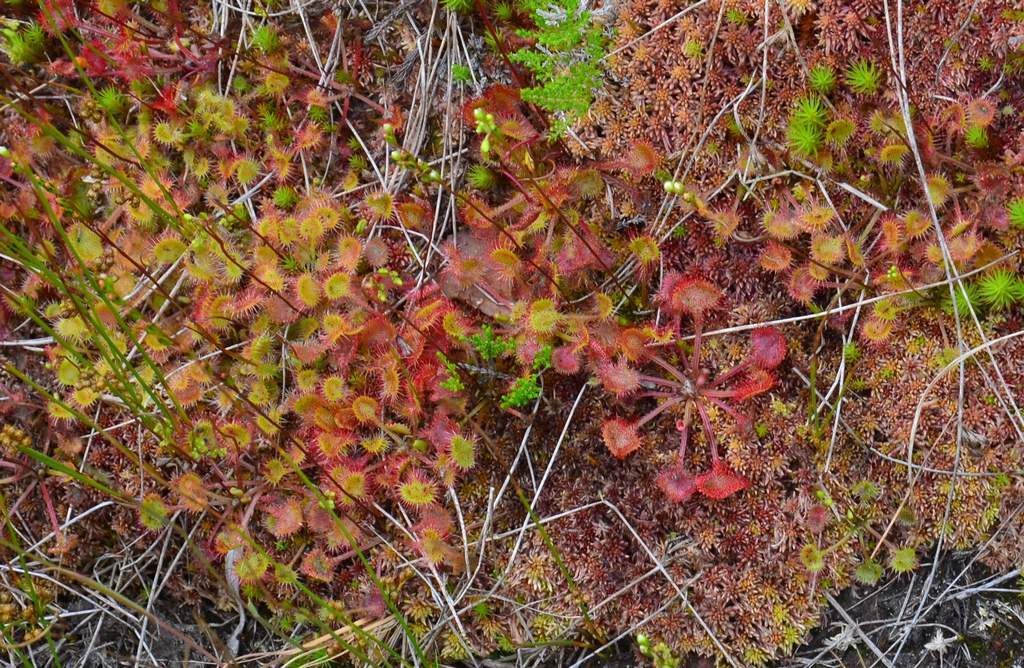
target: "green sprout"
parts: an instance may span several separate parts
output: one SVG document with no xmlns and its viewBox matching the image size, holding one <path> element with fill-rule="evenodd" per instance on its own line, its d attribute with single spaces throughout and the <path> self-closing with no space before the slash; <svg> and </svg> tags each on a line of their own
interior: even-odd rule
<svg viewBox="0 0 1024 668">
<path fill-rule="evenodd" d="M 298 201 L 298 197 L 294 190 L 287 186 L 281 186 L 275 189 L 272 197 L 274 205 L 281 209 L 288 210 L 294 207 Z"/>
<path fill-rule="evenodd" d="M 473 188 L 479 190 L 488 190 L 494 187 L 497 183 L 497 178 L 494 172 L 483 165 L 478 164 L 474 164 L 467 170 L 466 177 L 467 183 Z"/>
<path fill-rule="evenodd" d="M 511 4 L 507 2 L 499 2 L 493 6 L 493 10 L 496 18 L 500 21 L 511 21 L 514 15 L 514 10 Z"/>
<path fill-rule="evenodd" d="M 813 96 L 808 96 L 797 100 L 791 112 L 791 122 L 812 125 L 819 127 L 824 126 L 827 114 L 826 110 L 820 98 Z"/>
<path fill-rule="evenodd" d="M 747 24 L 749 20 L 746 14 L 740 10 L 736 9 L 731 9 L 726 12 L 725 19 L 730 25 L 743 26 Z"/>
<path fill-rule="evenodd" d="M 856 93 L 860 95 L 870 95 L 877 92 L 881 78 L 881 72 L 873 62 L 862 59 L 856 62 L 847 70 L 845 80 L 846 84 Z"/>
<path fill-rule="evenodd" d="M 262 53 L 266 54 L 275 51 L 279 46 L 280 41 L 276 31 L 272 26 L 265 24 L 258 27 L 252 32 L 250 37 L 253 47 Z"/>
<path fill-rule="evenodd" d="M 442 0 L 443 5 L 449 12 L 464 13 L 470 12 L 474 5 L 473 0 Z"/>
<path fill-rule="evenodd" d="M 459 64 L 454 64 L 451 69 L 452 79 L 458 83 L 467 83 L 472 80 L 471 71 L 467 65 Z"/>
<path fill-rule="evenodd" d="M 834 87 L 836 83 L 836 77 L 834 71 L 830 66 L 823 64 L 817 64 L 810 69 L 808 76 L 809 83 L 812 89 L 823 95 L 827 95 Z"/>
<path fill-rule="evenodd" d="M 821 128 L 811 125 L 796 124 L 792 123 L 785 129 L 785 138 L 793 152 L 802 157 L 809 158 L 817 153 L 821 145 Z"/>
<path fill-rule="evenodd" d="M 21 65 L 30 64 L 37 61 L 42 57 L 45 45 L 45 34 L 40 25 L 36 23 L 32 23 L 18 31 L 9 28 L 3 30 L 4 38 L 3 49 L 13 65 Z"/>
<path fill-rule="evenodd" d="M 448 377 L 439 385 L 444 389 L 454 394 L 464 390 L 465 386 L 458 372 L 457 365 L 446 357 L 444 354 L 439 351 L 436 353 L 438 359 L 445 368 Z"/>
<path fill-rule="evenodd" d="M 1024 229 L 1024 197 L 1019 197 L 1010 201 L 1007 205 L 1007 214 L 1010 225 L 1018 229 Z"/>
<path fill-rule="evenodd" d="M 982 149 L 988 146 L 988 135 L 985 127 L 975 124 L 971 124 L 966 130 L 964 134 L 964 139 L 967 144 L 973 148 L 978 149 Z"/>
<path fill-rule="evenodd" d="M 95 103 L 98 108 L 110 115 L 116 115 L 121 113 L 127 104 L 127 100 L 126 96 L 113 86 L 109 86 L 97 91 L 95 98 Z"/>
<path fill-rule="evenodd" d="M 797 100 L 790 114 L 787 130 L 787 141 L 791 149 L 798 155 L 802 157 L 810 157 L 816 154 L 824 140 L 824 132 L 827 113 L 821 100 L 814 95 Z"/>
<path fill-rule="evenodd" d="M 477 352 L 483 360 L 492 361 L 511 353 L 515 351 L 515 342 L 507 337 L 500 337 L 495 335 L 493 329 L 490 325 L 483 325 L 480 332 L 467 337 L 469 342 Z"/>
<path fill-rule="evenodd" d="M 978 292 L 981 302 L 995 311 L 1006 310 L 1021 298 L 1021 283 L 1014 273 L 1005 269 L 1001 269 L 989 273 L 978 281 Z"/>
</svg>

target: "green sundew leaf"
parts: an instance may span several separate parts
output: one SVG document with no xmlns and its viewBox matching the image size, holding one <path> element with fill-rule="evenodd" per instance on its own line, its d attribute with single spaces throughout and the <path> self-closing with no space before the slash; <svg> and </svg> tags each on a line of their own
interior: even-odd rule
<svg viewBox="0 0 1024 668">
<path fill-rule="evenodd" d="M 184 242 L 177 238 L 173 237 L 169 237 L 159 241 L 153 248 L 153 254 L 155 259 L 160 262 L 166 264 L 172 263 L 176 260 L 186 251 L 187 247 Z"/>
<path fill-rule="evenodd" d="M 259 580 L 267 571 L 270 565 L 270 560 L 268 556 L 258 551 L 246 550 L 242 556 L 234 562 L 235 571 L 239 579 L 244 582 L 254 582 Z"/>
<path fill-rule="evenodd" d="M 407 481 L 401 484 L 398 489 L 401 500 L 408 505 L 415 507 L 420 507 L 433 503 L 436 498 L 436 490 L 429 482 L 416 478 Z"/>
<path fill-rule="evenodd" d="M 473 441 L 460 435 L 454 435 L 452 439 L 450 447 L 452 459 L 460 469 L 467 470 L 472 468 L 475 463 L 475 452 L 476 446 Z"/>
<path fill-rule="evenodd" d="M 890 559 L 890 567 L 897 573 L 906 573 L 917 567 L 917 558 L 915 549 L 912 547 L 906 547 L 897 550 L 893 553 Z"/>
<path fill-rule="evenodd" d="M 68 238 L 77 253 L 87 262 L 94 262 L 102 257 L 103 253 L 103 244 L 99 235 L 80 224 L 77 224 L 68 229 Z"/>
<path fill-rule="evenodd" d="M 80 372 L 77 366 L 69 359 L 63 359 L 58 366 L 57 373 L 57 379 L 60 384 L 67 386 L 75 384 L 80 379 Z"/>
<path fill-rule="evenodd" d="M 865 560 L 855 568 L 855 578 L 863 584 L 869 585 L 873 585 L 877 583 L 883 574 L 883 567 L 879 564 L 871 560 Z"/>
<path fill-rule="evenodd" d="M 168 509 L 166 505 L 158 495 L 154 494 L 149 494 L 143 500 L 139 508 L 140 520 L 145 527 L 152 530 L 158 530 L 164 527 L 167 521 Z"/>
<path fill-rule="evenodd" d="M 813 544 L 807 544 L 801 549 L 800 556 L 801 560 L 805 568 L 812 573 L 819 573 L 824 567 L 824 555 L 821 549 Z"/>
</svg>

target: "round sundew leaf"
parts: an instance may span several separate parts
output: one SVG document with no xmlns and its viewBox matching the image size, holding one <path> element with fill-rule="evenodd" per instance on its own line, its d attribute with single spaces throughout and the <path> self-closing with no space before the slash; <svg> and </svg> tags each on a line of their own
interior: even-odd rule
<svg viewBox="0 0 1024 668">
<path fill-rule="evenodd" d="M 103 254 L 103 244 L 99 235 L 84 226 L 79 224 L 74 226 L 68 230 L 68 236 L 70 244 L 73 248 L 83 260 L 90 263 L 99 259 Z"/>
<path fill-rule="evenodd" d="M 758 367 L 749 370 L 745 378 L 733 388 L 734 393 L 733 400 L 738 403 L 762 394 L 774 388 L 777 383 L 777 377 L 772 373 Z"/>
<path fill-rule="evenodd" d="M 880 148 L 878 154 L 878 158 L 881 163 L 888 165 L 897 165 L 901 164 L 909 152 L 909 149 L 903 144 L 897 144 L 888 144 Z"/>
<path fill-rule="evenodd" d="M 602 435 L 605 444 L 616 459 L 622 459 L 641 446 L 641 439 L 638 434 L 636 425 L 620 418 L 615 418 L 605 421 L 602 427 Z"/>
<path fill-rule="evenodd" d="M 340 299 L 351 295 L 351 276 L 343 272 L 337 272 L 329 277 L 324 284 L 324 291 L 328 298 L 332 300 Z"/>
<path fill-rule="evenodd" d="M 810 508 L 807 513 L 806 520 L 807 529 L 814 533 L 819 533 L 824 530 L 828 520 L 828 512 L 825 506 L 819 504 Z"/>
<path fill-rule="evenodd" d="M 153 247 L 153 256 L 158 262 L 166 264 L 173 262 L 187 250 L 187 246 L 180 239 L 173 237 L 169 237 L 161 240 Z"/>
<path fill-rule="evenodd" d="M 856 131 L 856 125 L 852 120 L 845 118 L 837 118 L 829 123 L 826 127 L 824 135 L 826 141 L 836 147 L 843 147 Z"/>
<path fill-rule="evenodd" d="M 264 521 L 265 528 L 276 538 L 284 538 L 297 532 L 303 526 L 304 520 L 300 503 L 295 499 L 287 499 L 273 504 L 265 510 Z"/>
<path fill-rule="evenodd" d="M 932 222 L 930 217 L 917 210 L 911 210 L 906 213 L 903 218 L 903 222 L 904 228 L 908 236 L 912 239 L 919 239 L 932 229 Z"/>
<path fill-rule="evenodd" d="M 80 372 L 77 366 L 68 359 L 63 359 L 58 366 L 57 380 L 63 385 L 67 386 L 75 384 L 80 379 Z"/>
<path fill-rule="evenodd" d="M 241 557 L 234 561 L 234 569 L 240 581 L 246 583 L 251 583 L 260 580 L 266 573 L 270 563 L 269 557 L 262 553 L 252 550 L 247 549 Z"/>
<path fill-rule="evenodd" d="M 775 241 L 769 241 L 765 246 L 760 257 L 760 267 L 768 271 L 775 272 L 780 272 L 788 270 L 792 263 L 792 252 L 785 246 Z"/>
<path fill-rule="evenodd" d="M 277 458 L 267 460 L 263 470 L 263 474 L 265 478 L 271 485 L 278 485 L 290 471 L 284 462 Z"/>
<path fill-rule="evenodd" d="M 856 266 L 861 267 L 865 267 L 865 261 L 860 243 L 848 235 L 844 237 L 844 241 L 846 248 L 846 253 L 849 258 L 850 262 Z"/>
<path fill-rule="evenodd" d="M 296 283 L 296 294 L 300 302 L 305 306 L 309 308 L 313 308 L 319 303 L 321 296 L 321 287 L 317 280 L 310 274 L 303 274 L 298 279 Z"/>
<path fill-rule="evenodd" d="M 842 236 L 822 235 L 817 235 L 812 239 L 811 248 L 811 255 L 818 262 L 833 266 L 838 265 L 844 259 L 846 247 Z"/>
<path fill-rule="evenodd" d="M 726 240 L 732 235 L 741 222 L 740 217 L 737 211 L 729 209 L 725 209 L 712 212 L 709 220 L 716 233 L 721 239 Z"/>
<path fill-rule="evenodd" d="M 885 342 L 892 333 L 893 325 L 891 321 L 887 321 L 872 315 L 865 319 L 861 327 L 861 333 L 864 338 L 870 342 L 878 344 Z"/>
<path fill-rule="evenodd" d="M 189 511 L 195 513 L 202 512 L 208 505 L 208 494 L 199 475 L 194 472 L 186 472 L 172 482 L 172 487 L 177 495 L 179 504 L 183 506 Z"/>
<path fill-rule="evenodd" d="M 325 398 L 333 402 L 342 401 L 348 393 L 348 385 L 345 379 L 339 375 L 332 375 L 324 379 L 322 383 L 322 388 Z"/>
<path fill-rule="evenodd" d="M 629 249 L 637 258 L 641 264 L 648 265 L 658 261 L 661 255 L 657 240 L 653 236 L 647 235 L 643 235 L 635 238 L 629 242 Z"/>
<path fill-rule="evenodd" d="M 433 531 L 427 531 L 417 539 L 416 544 L 419 548 L 425 557 L 435 564 L 439 564 L 445 561 L 452 549 Z"/>
<path fill-rule="evenodd" d="M 936 208 L 940 208 L 947 200 L 952 190 L 950 183 L 944 176 L 937 174 L 929 176 L 926 183 L 928 194 L 933 204 Z"/>
<path fill-rule="evenodd" d="M 235 168 L 235 177 L 240 184 L 245 185 L 250 183 L 258 176 L 260 165 L 254 160 L 250 158 L 244 158 L 238 162 Z"/>
<path fill-rule="evenodd" d="M 141 523 L 147 528 L 151 530 L 157 530 L 162 528 L 166 523 L 168 510 L 162 499 L 157 494 L 147 494 L 143 500 L 139 509 Z"/>
<path fill-rule="evenodd" d="M 797 220 L 791 208 L 786 207 L 776 211 L 769 210 L 764 214 L 763 221 L 763 226 L 767 234 L 774 239 L 779 240 L 789 240 L 798 236 L 800 232 Z"/>
<path fill-rule="evenodd" d="M 794 270 L 790 276 L 788 284 L 788 291 L 791 297 L 798 301 L 809 304 L 813 299 L 816 292 L 821 286 L 821 282 L 815 278 L 807 266 L 803 266 Z"/>
<path fill-rule="evenodd" d="M 623 359 L 614 364 L 603 364 L 598 367 L 597 374 L 604 389 L 618 397 L 624 397 L 640 388 L 640 376 L 637 370 L 633 369 Z"/>
<path fill-rule="evenodd" d="M 991 124 L 996 117 L 997 107 L 995 103 L 989 98 L 980 97 L 974 99 L 968 104 L 966 112 L 967 117 L 970 124 L 985 127 Z"/>
<path fill-rule="evenodd" d="M 682 464 L 677 463 L 663 470 L 656 478 L 656 484 L 669 499 L 676 503 L 683 503 L 690 499 L 697 490 L 696 477 L 689 473 Z"/>
<path fill-rule="evenodd" d="M 361 499 L 366 495 L 367 483 L 367 478 L 365 472 L 343 469 L 338 480 L 343 494 L 338 498 L 339 502 L 345 505 L 352 503 L 352 499 Z"/>
<path fill-rule="evenodd" d="M 710 471 L 697 477 L 696 481 L 698 490 L 704 495 L 713 499 L 723 499 L 748 487 L 750 483 L 747 479 L 733 472 L 723 462 L 717 461 Z"/>
<path fill-rule="evenodd" d="M 365 439 L 360 442 L 360 447 L 366 452 L 372 454 L 378 454 L 383 452 L 388 449 L 389 445 L 388 439 L 380 435 L 376 435 Z"/>
<path fill-rule="evenodd" d="M 554 332 L 561 320 L 561 316 L 555 308 L 554 303 L 548 299 L 540 299 L 531 304 L 528 317 L 528 324 L 531 330 L 538 333 L 547 334 Z"/>
<path fill-rule="evenodd" d="M 363 209 L 366 214 L 376 220 L 388 220 L 394 215 L 394 198 L 389 192 L 381 191 L 368 193 L 363 201 Z"/>
<path fill-rule="evenodd" d="M 454 435 L 451 440 L 450 449 L 452 459 L 459 468 L 463 470 L 467 470 L 473 467 L 475 462 L 475 449 L 476 447 L 474 442 L 460 435 Z"/>
<path fill-rule="evenodd" d="M 718 307 L 724 296 L 722 292 L 709 281 L 698 277 L 684 277 L 675 272 L 669 272 L 664 279 L 659 295 L 659 299 L 665 310 L 673 314 L 685 313 L 695 318 L 701 318 L 705 313 Z"/>
<path fill-rule="evenodd" d="M 617 162 L 616 166 L 632 173 L 637 176 L 653 172 L 661 161 L 661 157 L 653 146 L 646 142 L 638 142 L 630 147 Z"/>
<path fill-rule="evenodd" d="M 353 400 L 351 408 L 354 415 L 359 422 L 364 423 L 373 423 L 377 422 L 378 403 L 374 398 L 365 395 L 361 395 Z"/>
<path fill-rule="evenodd" d="M 553 351 L 552 356 L 552 367 L 559 373 L 569 375 L 577 373 L 580 368 L 580 363 L 576 354 L 570 346 L 561 346 Z"/>
<path fill-rule="evenodd" d="M 915 569 L 917 565 L 917 556 L 914 547 L 906 547 L 894 551 L 890 559 L 890 567 L 897 573 L 906 573 Z"/>
<path fill-rule="evenodd" d="M 489 257 L 495 264 L 507 270 L 515 270 L 520 266 L 521 262 L 518 256 L 513 250 L 499 246 L 491 251 Z"/>
<path fill-rule="evenodd" d="M 824 555 L 821 549 L 813 544 L 808 544 L 803 546 L 800 552 L 800 558 L 805 568 L 812 573 L 819 573 L 824 567 Z"/>
<path fill-rule="evenodd" d="M 400 500 L 407 505 L 417 507 L 428 505 L 434 502 L 436 498 L 436 490 L 433 484 L 423 478 L 421 474 L 414 473 L 409 476 L 407 480 L 400 485 L 398 491 Z"/>
<path fill-rule="evenodd" d="M 362 252 L 362 244 L 359 239 L 351 236 L 344 236 L 339 239 L 337 244 L 338 254 L 338 264 L 344 271 L 354 271 L 358 263 L 359 258 Z"/>
<path fill-rule="evenodd" d="M 312 579 L 324 582 L 328 582 L 332 579 L 334 569 L 336 565 L 336 559 L 332 558 L 321 548 L 317 547 L 310 550 L 304 555 L 300 567 L 301 573 Z"/>
<path fill-rule="evenodd" d="M 822 231 L 833 220 L 835 213 L 830 207 L 819 206 L 809 206 L 802 210 L 799 219 L 800 225 L 808 232 Z"/>
<path fill-rule="evenodd" d="M 750 339 L 751 343 L 751 349 L 750 358 L 754 365 L 762 369 L 773 369 L 779 366 L 785 358 L 787 351 L 787 345 L 784 337 L 775 327 L 762 327 L 752 331 Z"/>
<path fill-rule="evenodd" d="M 871 560 L 866 560 L 858 565 L 854 574 L 856 579 L 863 584 L 868 585 L 873 585 L 877 583 L 883 574 L 883 567 L 879 564 Z"/>
</svg>

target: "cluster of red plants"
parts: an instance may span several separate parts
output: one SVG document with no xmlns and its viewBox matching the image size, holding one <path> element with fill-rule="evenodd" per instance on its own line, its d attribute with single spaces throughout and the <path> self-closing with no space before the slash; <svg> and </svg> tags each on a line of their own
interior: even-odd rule
<svg viewBox="0 0 1024 668">
<path fill-rule="evenodd" d="M 658 296 L 662 311 L 672 319 L 671 331 L 678 331 L 684 314 L 691 318 L 694 328 L 691 357 L 680 365 L 673 365 L 657 352 L 656 348 L 644 348 L 639 360 L 655 365 L 663 376 L 644 374 L 625 363 L 604 362 L 599 368 L 599 375 L 605 388 L 620 398 L 655 398 L 659 404 L 636 421 L 615 418 L 605 421 L 602 432 L 606 445 L 616 458 L 623 459 L 643 444 L 639 429 L 663 413 L 683 412 L 683 417 L 674 421 L 681 438 L 677 461 L 658 476 L 657 483 L 668 498 L 675 502 L 686 502 L 696 491 L 712 499 L 722 499 L 747 487 L 750 482 L 730 470 L 722 460 L 708 410 L 709 405 L 718 407 L 733 418 L 740 433 L 747 438 L 753 435 L 753 423 L 750 417 L 739 412 L 735 406 L 772 389 L 778 381 L 773 373 L 786 357 L 786 341 L 778 330 L 768 327 L 752 330 L 749 357 L 714 378 L 701 364 L 701 338 L 706 314 L 720 306 L 723 296 L 721 291 L 704 278 L 671 273 L 666 276 Z M 686 463 L 687 451 L 695 418 L 703 428 L 711 458 L 710 470 L 700 475 L 692 475 Z"/>
</svg>

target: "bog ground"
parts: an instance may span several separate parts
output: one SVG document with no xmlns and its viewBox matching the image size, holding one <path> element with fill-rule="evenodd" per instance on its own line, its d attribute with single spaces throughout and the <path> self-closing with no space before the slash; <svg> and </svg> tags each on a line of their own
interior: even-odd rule
<svg viewBox="0 0 1024 668">
<path fill-rule="evenodd" d="M 1006 0 L 509 0 L 206 0 L 5 0 L 0 6 L 0 658 L 11 666 L 236 665 L 315 666 L 1002 666 L 1019 664 L 1024 638 L 1024 413 L 1024 8 Z"/>
</svg>

